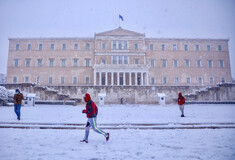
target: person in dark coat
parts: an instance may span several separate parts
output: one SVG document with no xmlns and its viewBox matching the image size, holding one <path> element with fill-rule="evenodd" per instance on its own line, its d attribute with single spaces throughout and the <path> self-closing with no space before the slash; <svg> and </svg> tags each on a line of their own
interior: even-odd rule
<svg viewBox="0 0 235 160">
<path fill-rule="evenodd" d="M 181 112 L 181 117 L 185 117 L 184 114 L 184 106 L 185 100 L 184 95 L 183 97 L 181 92 L 180 91 L 178 98 L 178 102 L 179 108 Z"/>
<path fill-rule="evenodd" d="M 24 98 L 22 93 L 20 93 L 19 89 L 16 89 L 15 92 L 14 99 L 13 97 L 14 101 L 14 110 L 17 116 L 17 119 L 20 120 L 21 113 L 20 113 L 22 102 L 22 101 Z"/>
<path fill-rule="evenodd" d="M 84 101 L 88 104 L 86 104 L 86 109 L 85 109 L 81 112 L 86 114 L 88 119 L 87 122 L 85 130 L 85 135 L 84 139 L 79 142 L 83 142 L 88 143 L 89 130 L 91 126 L 92 127 L 94 131 L 98 133 L 103 135 L 106 139 L 107 142 L 109 139 L 109 133 L 107 133 L 103 131 L 97 127 L 96 118 L 98 114 L 98 109 L 96 105 L 91 99 L 90 95 L 87 92 L 84 97 Z"/>
</svg>

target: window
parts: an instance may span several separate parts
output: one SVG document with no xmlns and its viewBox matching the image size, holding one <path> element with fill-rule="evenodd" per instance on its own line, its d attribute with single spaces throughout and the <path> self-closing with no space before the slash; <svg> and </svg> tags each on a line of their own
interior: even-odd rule
<svg viewBox="0 0 235 160">
<path fill-rule="evenodd" d="M 30 67 L 30 59 L 26 59 L 26 67 Z"/>
<path fill-rule="evenodd" d="M 18 67 L 19 63 L 19 59 L 15 59 L 14 62 L 14 67 Z"/>
<path fill-rule="evenodd" d="M 187 51 L 188 51 L 188 45 L 184 45 L 184 50 Z"/>
<path fill-rule="evenodd" d="M 16 49 L 18 52 L 20 45 L 20 44 L 16 44 Z"/>
<path fill-rule="evenodd" d="M 90 50 L 90 43 L 86 43 L 86 50 Z"/>
<path fill-rule="evenodd" d="M 153 77 L 151 77 L 151 83 L 152 85 L 155 84 L 155 78 Z"/>
<path fill-rule="evenodd" d="M 219 60 L 219 64 L 220 68 L 223 68 L 224 66 L 224 61 L 223 60 Z"/>
<path fill-rule="evenodd" d="M 43 44 L 39 44 L 39 50 L 43 50 Z"/>
<path fill-rule="evenodd" d="M 135 45 L 134 43 L 134 47 L 136 51 L 137 50 L 139 49 L 138 44 L 137 42 Z"/>
<path fill-rule="evenodd" d="M 40 84 L 40 76 L 38 76 L 37 79 L 36 83 L 39 84 Z"/>
<path fill-rule="evenodd" d="M 124 64 L 128 64 L 128 58 L 129 60 L 128 56 L 124 56 Z"/>
<path fill-rule="evenodd" d="M 179 84 L 179 78 L 177 77 L 176 76 L 174 80 L 175 84 Z"/>
<path fill-rule="evenodd" d="M 197 67 L 200 68 L 201 66 L 201 60 L 197 60 Z"/>
<path fill-rule="evenodd" d="M 30 51 L 31 49 L 31 44 L 28 44 L 27 46 L 27 50 Z"/>
<path fill-rule="evenodd" d="M 166 84 L 167 82 L 167 78 L 165 76 L 163 79 L 163 84 Z"/>
<path fill-rule="evenodd" d="M 185 61 L 185 65 L 188 69 L 190 66 L 190 60 L 186 59 Z"/>
<path fill-rule="evenodd" d="M 222 84 L 223 83 L 225 83 L 225 78 L 223 76 L 221 79 Z"/>
<path fill-rule="evenodd" d="M 54 59 L 49 59 L 49 66 L 52 67 L 54 66 Z"/>
<path fill-rule="evenodd" d="M 119 58 L 118 57 L 119 61 L 118 59 L 118 64 L 122 64 L 122 57 L 124 56 L 118 56 Z"/>
<path fill-rule="evenodd" d="M 62 50 L 66 50 L 66 44 L 62 44 Z"/>
<path fill-rule="evenodd" d="M 29 77 L 27 75 L 25 78 L 25 83 L 28 83 L 29 81 Z"/>
<path fill-rule="evenodd" d="M 61 84 L 64 84 L 65 82 L 65 77 L 61 77 Z"/>
<path fill-rule="evenodd" d="M 74 45 L 74 50 L 78 50 L 78 44 L 76 42 Z"/>
<path fill-rule="evenodd" d="M 150 61 L 150 66 L 153 67 L 155 66 L 155 61 L 156 60 L 152 59 Z"/>
<path fill-rule="evenodd" d="M 164 69 L 167 65 L 167 61 L 168 60 L 164 59 L 162 61 L 162 67 L 164 67 Z"/>
<path fill-rule="evenodd" d="M 52 44 L 51 45 L 50 49 L 53 50 L 54 50 L 54 46 L 56 45 Z"/>
<path fill-rule="evenodd" d="M 113 41 L 113 49 L 116 49 L 117 45 L 116 47 L 116 41 Z"/>
<path fill-rule="evenodd" d="M 150 44 L 149 48 L 152 52 L 154 48 L 153 44 Z"/>
<path fill-rule="evenodd" d="M 128 47 L 127 41 L 124 41 L 124 49 L 127 49 Z"/>
<path fill-rule="evenodd" d="M 187 77 L 187 84 L 190 84 L 191 82 L 191 78 L 189 77 Z"/>
<path fill-rule="evenodd" d="M 49 84 L 52 84 L 53 82 L 53 78 L 51 77 L 49 77 Z"/>
<path fill-rule="evenodd" d="M 122 49 L 122 41 L 118 41 L 118 49 Z"/>
<path fill-rule="evenodd" d="M 13 77 L 13 83 L 17 83 L 17 77 Z"/>
<path fill-rule="evenodd" d="M 173 44 L 173 51 L 176 51 L 177 49 L 177 45 L 175 44 Z"/>
<path fill-rule="evenodd" d="M 86 67 L 89 67 L 90 65 L 90 59 L 85 59 Z"/>
<path fill-rule="evenodd" d="M 218 51 L 222 51 L 222 45 L 218 45 Z"/>
<path fill-rule="evenodd" d="M 135 64 L 139 64 L 139 59 L 135 59 L 134 62 Z"/>
<path fill-rule="evenodd" d="M 117 56 L 113 56 L 113 64 L 117 64 Z"/>
<path fill-rule="evenodd" d="M 101 64 L 106 64 L 106 60 L 105 59 L 101 59 Z"/>
<path fill-rule="evenodd" d="M 106 48 L 106 44 L 104 43 L 102 43 L 102 49 L 105 50 Z"/>
<path fill-rule="evenodd" d="M 199 45 L 196 45 L 196 51 L 199 51 Z"/>
<path fill-rule="evenodd" d="M 207 51 L 211 51 L 211 45 L 207 45 Z"/>
<path fill-rule="evenodd" d="M 213 67 L 213 61 L 212 60 L 208 60 L 208 67 L 211 68 Z"/>
<path fill-rule="evenodd" d="M 74 67 L 77 67 L 78 65 L 78 59 L 74 59 Z"/>
<path fill-rule="evenodd" d="M 214 84 L 214 78 L 212 77 L 210 77 L 210 84 Z"/>
<path fill-rule="evenodd" d="M 173 60 L 173 65 L 175 68 L 178 67 L 178 60 Z"/>
<path fill-rule="evenodd" d="M 77 84 L 77 77 L 73 77 L 73 84 Z"/>
<path fill-rule="evenodd" d="M 198 77 L 198 83 L 201 84 L 203 83 L 203 81 L 202 77 Z"/>
<path fill-rule="evenodd" d="M 38 67 L 42 67 L 42 59 L 38 59 L 37 62 L 38 60 Z"/>
<path fill-rule="evenodd" d="M 165 51 L 165 44 L 162 44 L 162 51 Z"/>
<path fill-rule="evenodd" d="M 86 79 L 86 84 L 89 84 L 90 83 L 90 79 L 91 78 L 87 77 L 86 77 L 85 81 Z"/>
<path fill-rule="evenodd" d="M 66 59 L 61 59 L 61 66 L 64 67 L 66 66 Z"/>
</svg>

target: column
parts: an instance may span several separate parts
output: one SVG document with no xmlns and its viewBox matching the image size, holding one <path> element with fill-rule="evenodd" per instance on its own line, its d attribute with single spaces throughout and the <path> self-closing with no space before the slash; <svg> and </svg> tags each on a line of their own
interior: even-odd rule
<svg viewBox="0 0 235 160">
<path fill-rule="evenodd" d="M 111 72 L 111 83 L 112 87 L 114 83 L 113 74 L 115 73 Z"/>
<path fill-rule="evenodd" d="M 141 85 L 143 85 L 143 80 L 144 76 L 143 78 L 143 72 L 141 72 Z"/>
<path fill-rule="evenodd" d="M 127 73 L 123 72 L 123 85 L 126 85 L 126 74 Z"/>
<path fill-rule="evenodd" d="M 131 78 L 131 72 L 129 72 L 129 85 L 133 85 L 130 83 L 132 83 Z"/>
<path fill-rule="evenodd" d="M 117 72 L 117 85 L 120 85 L 119 80 L 120 82 L 119 73 L 119 72 Z"/>
<path fill-rule="evenodd" d="M 108 72 L 105 72 L 105 85 L 108 85 Z"/>
<path fill-rule="evenodd" d="M 146 85 L 149 85 L 148 72 L 146 72 Z"/>
<path fill-rule="evenodd" d="M 101 85 L 101 79 L 102 79 L 101 75 L 102 75 L 100 71 L 99 73 L 99 85 Z"/>
<path fill-rule="evenodd" d="M 94 73 L 94 86 L 96 86 L 96 70 Z"/>
<path fill-rule="evenodd" d="M 137 72 L 135 72 L 135 84 L 137 87 Z"/>
</svg>

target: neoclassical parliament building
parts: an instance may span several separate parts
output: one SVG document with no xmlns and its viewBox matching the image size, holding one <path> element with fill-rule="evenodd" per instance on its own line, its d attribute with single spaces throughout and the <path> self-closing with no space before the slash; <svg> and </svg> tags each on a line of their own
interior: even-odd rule
<svg viewBox="0 0 235 160">
<path fill-rule="evenodd" d="M 7 74 L 7 83 L 34 83 L 39 85 L 56 86 L 144 86 L 213 86 L 220 82 L 232 82 L 228 43 L 229 39 L 200 39 L 158 38 L 148 38 L 144 34 L 124 29 L 120 27 L 116 29 L 95 34 L 92 38 L 81 37 L 69 38 L 9 38 L 9 48 Z"/>
</svg>

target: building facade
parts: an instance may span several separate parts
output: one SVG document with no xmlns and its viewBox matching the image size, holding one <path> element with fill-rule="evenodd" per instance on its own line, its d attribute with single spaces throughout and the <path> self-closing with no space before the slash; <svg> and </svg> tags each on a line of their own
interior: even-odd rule
<svg viewBox="0 0 235 160">
<path fill-rule="evenodd" d="M 6 83 L 6 78 L 5 74 L 0 73 L 0 83 Z"/>
<path fill-rule="evenodd" d="M 228 39 L 190 39 L 148 38 L 144 34 L 131 31 L 119 27 L 117 29 L 95 34 L 93 38 L 9 38 L 9 48 L 7 74 L 7 83 L 35 83 L 39 85 L 58 86 L 56 85 L 75 86 L 120 86 L 146 86 L 150 85 L 157 86 L 213 86 L 220 82 L 232 82 L 228 44 Z"/>
</svg>

